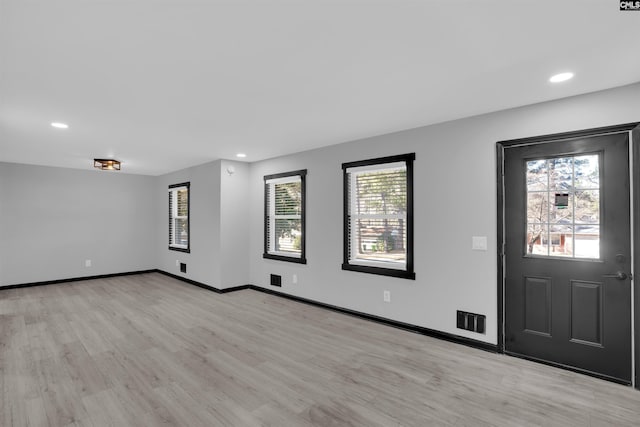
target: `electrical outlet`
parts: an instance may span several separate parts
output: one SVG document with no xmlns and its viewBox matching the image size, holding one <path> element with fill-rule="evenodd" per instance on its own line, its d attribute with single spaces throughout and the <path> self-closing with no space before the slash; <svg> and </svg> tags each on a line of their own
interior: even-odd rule
<svg viewBox="0 0 640 427">
<path fill-rule="evenodd" d="M 298 282 L 298 278 L 297 274 L 294 274 L 292 278 L 292 282 L 293 284 L 297 284 Z"/>
<path fill-rule="evenodd" d="M 92 266 L 92 261 L 90 259 L 86 259 L 85 262 L 85 267 L 87 267 L 87 268 Z"/>
<path fill-rule="evenodd" d="M 383 292 L 383 298 L 384 302 L 389 303 L 391 300 L 391 296 L 390 291 L 386 290 L 384 291 Z"/>
<path fill-rule="evenodd" d="M 487 249 L 487 237 L 485 236 L 473 236 L 472 239 L 472 250 L 482 251 L 486 251 Z"/>
</svg>

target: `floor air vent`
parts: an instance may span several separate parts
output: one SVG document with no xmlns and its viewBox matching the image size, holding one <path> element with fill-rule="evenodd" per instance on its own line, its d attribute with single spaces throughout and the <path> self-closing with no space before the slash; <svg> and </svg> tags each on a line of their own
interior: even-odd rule
<svg viewBox="0 0 640 427">
<path fill-rule="evenodd" d="M 281 276 L 279 275 L 271 274 L 270 277 L 270 285 L 273 286 L 281 287 L 282 285 L 281 280 Z"/>
</svg>

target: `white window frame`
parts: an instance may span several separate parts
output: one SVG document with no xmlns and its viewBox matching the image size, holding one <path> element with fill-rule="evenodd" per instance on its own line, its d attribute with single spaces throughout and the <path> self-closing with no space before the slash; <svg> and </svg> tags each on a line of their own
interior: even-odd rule
<svg viewBox="0 0 640 427">
<path fill-rule="evenodd" d="M 358 176 L 365 173 L 374 172 L 382 172 L 387 170 L 406 169 L 406 162 L 396 162 L 394 163 L 380 164 L 357 167 L 347 168 L 346 171 L 350 180 L 350 193 L 349 197 L 350 205 L 349 210 L 352 222 L 361 219 L 399 219 L 404 220 L 406 225 L 407 213 L 399 214 L 356 214 L 358 201 L 357 196 L 357 188 L 356 184 Z M 369 259 L 359 258 L 357 249 L 362 242 L 358 241 L 357 233 L 350 232 L 351 237 L 349 259 L 350 264 L 357 265 L 387 268 L 399 270 L 406 270 L 406 258 L 402 261 L 382 260 L 378 261 Z"/>
<path fill-rule="evenodd" d="M 190 244 L 191 240 L 190 236 L 191 232 L 190 225 L 190 201 L 191 197 L 190 190 L 190 183 L 185 183 L 170 185 L 168 189 L 169 197 L 169 249 L 185 252 L 190 252 Z M 182 219 L 186 219 L 187 223 L 187 245 L 176 243 L 174 241 L 175 220 L 179 220 Z M 178 215 L 178 192 L 187 190 L 187 215 Z"/>
</svg>

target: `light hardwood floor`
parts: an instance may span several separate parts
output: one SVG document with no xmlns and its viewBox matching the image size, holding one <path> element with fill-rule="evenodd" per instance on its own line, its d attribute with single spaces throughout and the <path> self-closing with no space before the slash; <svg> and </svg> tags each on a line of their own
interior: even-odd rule
<svg viewBox="0 0 640 427">
<path fill-rule="evenodd" d="M 0 388 L 2 395 L 0 422 L 2 426 L 313 426 L 640 426 L 640 391 L 586 376 L 438 340 L 251 290 L 221 295 L 154 273 L 141 275 L 0 291 Z"/>
</svg>

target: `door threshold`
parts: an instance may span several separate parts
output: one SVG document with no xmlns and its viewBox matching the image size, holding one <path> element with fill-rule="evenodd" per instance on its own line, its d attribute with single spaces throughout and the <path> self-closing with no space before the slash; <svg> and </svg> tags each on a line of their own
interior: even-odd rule
<svg viewBox="0 0 640 427">
<path fill-rule="evenodd" d="M 627 386 L 632 386 L 632 383 L 630 379 L 627 380 L 615 377 L 608 376 L 603 374 L 572 366 L 546 360 L 506 350 L 505 349 L 504 354 L 514 357 L 542 364 L 553 367 L 578 373 L 615 383 Z"/>
</svg>

